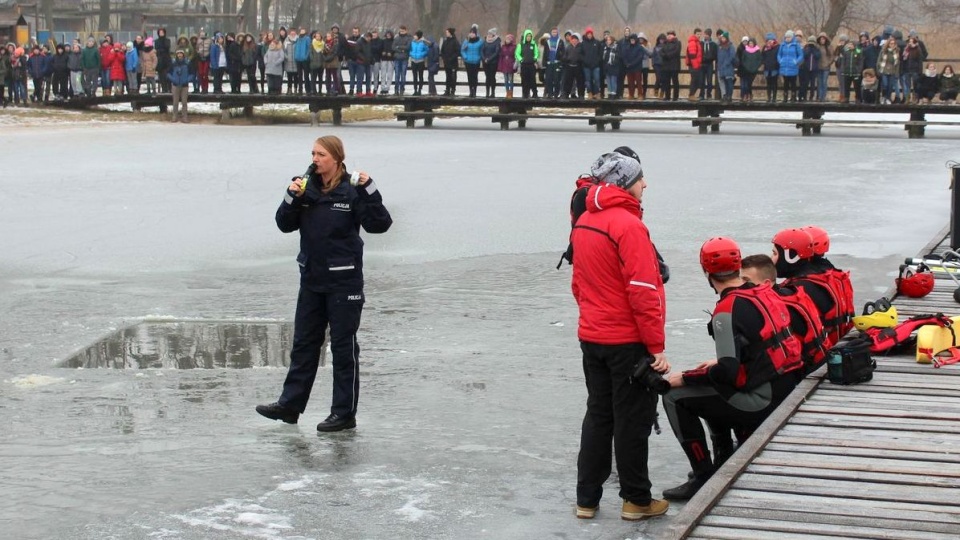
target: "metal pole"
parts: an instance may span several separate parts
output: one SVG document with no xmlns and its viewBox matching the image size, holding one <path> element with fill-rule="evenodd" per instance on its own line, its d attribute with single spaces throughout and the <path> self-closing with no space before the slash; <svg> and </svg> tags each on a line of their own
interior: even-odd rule
<svg viewBox="0 0 960 540">
<path fill-rule="evenodd" d="M 950 241 L 951 249 L 956 250 L 960 247 L 960 214 L 960 184 L 960 163 L 951 163 L 952 174 L 951 181 L 951 209 L 950 232 Z"/>
</svg>

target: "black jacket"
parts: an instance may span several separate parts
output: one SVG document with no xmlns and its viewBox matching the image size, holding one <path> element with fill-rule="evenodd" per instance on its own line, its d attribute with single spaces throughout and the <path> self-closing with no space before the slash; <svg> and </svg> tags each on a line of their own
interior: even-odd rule
<svg viewBox="0 0 960 540">
<path fill-rule="evenodd" d="M 681 50 L 682 48 L 678 39 L 666 40 L 662 45 L 661 50 L 662 66 L 664 70 L 679 71 L 680 69 Z"/>
<path fill-rule="evenodd" d="M 603 51 L 603 46 L 599 40 L 584 38 L 583 42 L 579 46 L 582 52 L 582 63 L 584 68 L 595 68 L 601 66 Z"/>
<path fill-rule="evenodd" d="M 459 41 L 455 36 L 443 39 L 440 49 L 440 56 L 444 64 L 448 68 L 457 67 L 457 60 L 461 54 L 461 46 Z"/>
<path fill-rule="evenodd" d="M 380 38 L 372 38 L 369 43 L 370 45 L 370 63 L 372 64 L 380 62 L 383 51 L 383 40 Z"/>
<path fill-rule="evenodd" d="M 382 197 L 371 179 L 365 187 L 349 185 L 350 174 L 345 172 L 338 186 L 326 194 L 321 194 L 321 178 L 315 174 L 310 177 L 304 195 L 297 197 L 287 193 L 276 214 L 276 223 L 282 232 L 300 231 L 300 250 L 297 260 L 300 267 L 301 286 L 319 293 L 342 292 L 360 292 L 363 287 L 363 242 L 359 233 L 361 227 L 368 233 L 382 233 L 387 231 L 392 223 L 392 218 L 382 202 Z"/>
</svg>

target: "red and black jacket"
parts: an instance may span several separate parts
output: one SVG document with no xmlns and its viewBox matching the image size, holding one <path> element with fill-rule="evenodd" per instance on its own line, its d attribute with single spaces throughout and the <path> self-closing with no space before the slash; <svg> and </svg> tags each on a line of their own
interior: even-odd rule
<svg viewBox="0 0 960 540">
<path fill-rule="evenodd" d="M 843 338 L 854 326 L 852 320 L 855 315 L 855 308 L 853 294 L 853 290 L 848 271 L 842 271 L 831 267 L 819 272 L 802 275 L 785 280 L 784 285 L 797 286 L 806 290 L 810 284 L 824 291 L 829 295 L 832 305 L 827 309 L 820 305 L 821 319 L 826 332 L 825 346 L 829 349 Z M 814 292 L 807 290 L 811 297 L 815 296 Z"/>
<path fill-rule="evenodd" d="M 787 306 L 791 316 L 791 331 L 800 340 L 802 348 L 801 355 L 805 368 L 808 373 L 821 365 L 825 359 L 829 348 L 825 346 L 826 338 L 826 331 L 821 320 L 819 310 L 809 295 L 802 288 L 783 285 L 775 287 L 776 291 Z"/>
<path fill-rule="evenodd" d="M 665 296 L 656 256 L 647 228 L 641 221 L 642 213 L 636 198 L 622 189 L 612 185 L 602 184 L 592 186 L 587 193 L 586 202 L 587 210 L 578 220 L 571 233 L 571 243 L 574 248 L 572 291 L 580 309 L 578 336 L 582 341 L 607 345 L 642 343 L 652 355 L 664 351 Z"/>
<path fill-rule="evenodd" d="M 790 331 L 790 313 L 781 296 L 768 285 L 745 284 L 739 287 L 726 289 L 722 292 L 711 319 L 710 331 L 715 341 L 718 363 L 708 368 L 683 372 L 684 383 L 688 385 L 713 385 L 724 393 L 732 391 L 749 391 L 786 373 L 790 373 L 803 368 L 800 340 Z"/>
</svg>

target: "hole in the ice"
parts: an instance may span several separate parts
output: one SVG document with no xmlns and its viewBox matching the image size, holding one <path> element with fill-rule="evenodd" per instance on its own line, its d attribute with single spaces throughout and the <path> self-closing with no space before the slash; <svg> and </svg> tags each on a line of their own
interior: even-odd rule
<svg viewBox="0 0 960 540">
<path fill-rule="evenodd" d="M 201 369 L 228 368 L 287 367 L 293 335 L 293 324 L 281 322 L 182 322 L 145 322 L 118 330 L 86 348 L 79 351 L 61 363 L 61 367 L 82 368 L 145 369 L 154 368 Z"/>
</svg>

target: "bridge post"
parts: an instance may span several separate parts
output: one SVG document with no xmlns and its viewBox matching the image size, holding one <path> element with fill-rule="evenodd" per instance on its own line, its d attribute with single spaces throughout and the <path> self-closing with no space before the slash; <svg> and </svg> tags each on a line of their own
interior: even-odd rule
<svg viewBox="0 0 960 540">
<path fill-rule="evenodd" d="M 910 120 L 911 124 L 907 124 L 908 138 L 912 139 L 917 138 L 923 138 L 925 134 L 925 113 L 922 111 L 912 111 L 910 115 Z"/>
<path fill-rule="evenodd" d="M 952 174 L 951 179 L 951 208 L 950 231 L 950 239 L 951 249 L 956 250 L 960 247 L 960 163 L 952 162 L 951 165 Z"/>
</svg>

